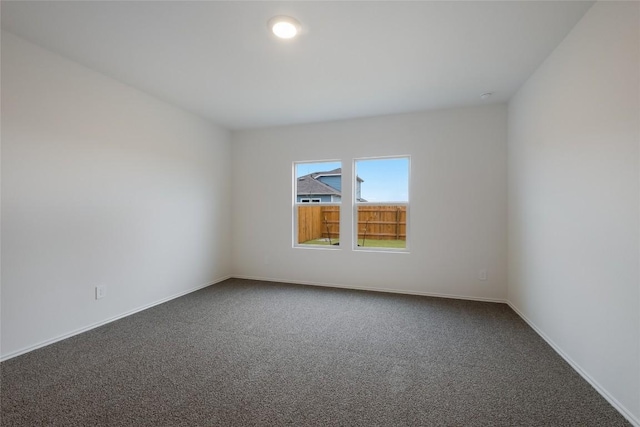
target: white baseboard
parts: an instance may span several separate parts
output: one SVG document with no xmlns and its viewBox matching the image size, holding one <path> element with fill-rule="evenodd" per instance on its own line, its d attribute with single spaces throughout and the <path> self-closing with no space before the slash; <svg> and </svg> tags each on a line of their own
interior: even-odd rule
<svg viewBox="0 0 640 427">
<path fill-rule="evenodd" d="M 603 387 L 593 378 L 577 363 L 567 354 L 533 322 L 529 319 L 511 302 L 507 299 L 506 303 L 541 337 L 577 372 L 622 415 L 633 425 L 636 427 L 640 427 L 640 420 L 638 419 L 619 402 L 614 397 L 609 394 L 607 390 Z"/>
<path fill-rule="evenodd" d="M 418 291 L 343 285 L 330 283 L 313 282 L 239 275 L 230 275 L 218 279 L 212 282 L 184 291 L 95 323 L 21 349 L 5 355 L 0 356 L 0 361 L 4 361 L 96 328 L 163 303 L 207 287 L 231 278 L 297 284 L 311 286 L 327 287 L 370 291 L 425 296 L 486 302 L 505 303 L 517 314 L 540 336 L 577 372 L 617 410 L 631 423 L 636 427 L 640 427 L 640 421 L 632 414 L 578 364 L 569 356 L 534 323 L 523 314 L 513 303 L 508 300 L 479 297 L 474 297 Z"/>
<path fill-rule="evenodd" d="M 435 293 L 393 289 L 342 285 L 338 284 L 290 280 L 240 275 L 232 275 L 233 278 L 274 282 L 288 283 L 313 286 L 340 288 L 392 293 L 426 296 L 445 298 L 468 300 L 485 302 L 506 303 L 512 309 L 565 360 L 577 372 L 622 415 L 635 427 L 640 427 L 640 421 L 618 401 L 612 396 L 578 364 L 569 357 L 566 353 L 529 319 L 512 303 L 508 300 L 474 297 Z"/>
<path fill-rule="evenodd" d="M 356 286 L 328 283 L 291 280 L 241 275 L 232 275 L 233 278 L 242 279 L 297 284 L 310 286 L 327 287 L 335 288 L 359 290 L 380 292 L 413 295 L 435 297 L 453 299 L 467 300 L 484 302 L 501 303 L 506 303 L 506 300 L 500 299 L 457 295 L 436 293 L 397 289 Z"/>
<path fill-rule="evenodd" d="M 230 278 L 232 276 L 225 276 L 210 283 L 204 284 L 175 294 L 170 296 L 131 310 L 81 328 L 75 330 L 18 350 L 4 355 L 0 356 L 0 362 L 5 361 L 18 356 L 68 338 L 96 328 L 109 323 L 131 315 L 163 303 L 218 283 Z"/>
</svg>

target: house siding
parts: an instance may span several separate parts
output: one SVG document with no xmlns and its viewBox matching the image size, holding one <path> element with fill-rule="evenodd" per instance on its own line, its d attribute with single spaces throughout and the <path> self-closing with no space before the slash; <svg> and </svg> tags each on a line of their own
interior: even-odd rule
<svg viewBox="0 0 640 427">
<path fill-rule="evenodd" d="M 298 195 L 297 198 L 297 202 L 300 203 L 302 198 L 303 199 L 321 199 L 321 203 L 326 203 L 339 202 L 340 200 L 340 196 L 324 195 Z"/>
<path fill-rule="evenodd" d="M 332 187 L 341 192 L 342 191 L 341 184 L 342 183 L 341 176 L 324 176 L 316 178 L 323 183 Z"/>
</svg>

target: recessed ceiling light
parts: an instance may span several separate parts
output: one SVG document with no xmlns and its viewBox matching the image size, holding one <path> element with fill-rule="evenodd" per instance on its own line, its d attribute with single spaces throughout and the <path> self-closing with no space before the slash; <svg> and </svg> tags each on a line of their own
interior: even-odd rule
<svg viewBox="0 0 640 427">
<path fill-rule="evenodd" d="M 268 21 L 268 27 L 277 37 L 285 39 L 290 39 L 296 36 L 299 32 L 301 28 L 300 22 L 291 17 L 285 16 L 275 16 Z"/>
<path fill-rule="evenodd" d="M 493 94 L 492 92 L 488 92 L 481 94 L 480 97 L 482 100 L 486 100 L 490 98 Z"/>
</svg>

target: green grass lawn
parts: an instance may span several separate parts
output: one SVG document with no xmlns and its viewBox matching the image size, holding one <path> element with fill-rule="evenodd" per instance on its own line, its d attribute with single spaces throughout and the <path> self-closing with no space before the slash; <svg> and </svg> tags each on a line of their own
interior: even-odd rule
<svg viewBox="0 0 640 427">
<path fill-rule="evenodd" d="M 406 241 L 402 240 L 382 240 L 366 239 L 363 247 L 388 248 L 398 248 L 402 249 L 406 248 Z M 308 245 L 329 245 L 328 239 L 324 238 L 322 239 L 316 239 L 305 242 L 301 244 Z M 331 242 L 334 245 L 340 241 L 337 239 L 332 239 Z M 362 239 L 358 239 L 358 246 L 362 246 Z"/>
<path fill-rule="evenodd" d="M 319 239 L 316 239 L 307 241 L 302 243 L 302 244 L 307 245 L 328 245 L 330 244 L 328 240 L 329 239 L 323 238 Z M 339 239 L 331 239 L 331 244 L 333 245 L 337 245 L 335 244 L 339 243 Z"/>
<path fill-rule="evenodd" d="M 403 249 L 406 248 L 406 241 L 402 240 L 374 240 L 366 239 L 363 247 L 391 248 L 399 248 Z M 358 238 L 358 245 L 362 247 L 363 240 Z"/>
</svg>

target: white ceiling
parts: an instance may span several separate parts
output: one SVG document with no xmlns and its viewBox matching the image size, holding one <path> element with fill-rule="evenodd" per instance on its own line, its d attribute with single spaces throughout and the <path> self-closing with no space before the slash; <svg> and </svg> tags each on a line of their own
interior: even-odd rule
<svg viewBox="0 0 640 427">
<path fill-rule="evenodd" d="M 168 1 L 18 2 L 2 1 L 2 30 L 6 30 L 132 86 L 205 117 L 228 128 L 235 129 L 332 120 L 481 104 L 480 93 L 496 92 L 489 102 L 506 102 L 576 24 L 593 2 L 571 1 L 450 1 L 408 2 L 390 1 L 204 2 Z M 292 41 L 277 40 L 267 31 L 267 20 L 278 13 L 293 16 L 303 24 L 303 35 Z"/>
</svg>

